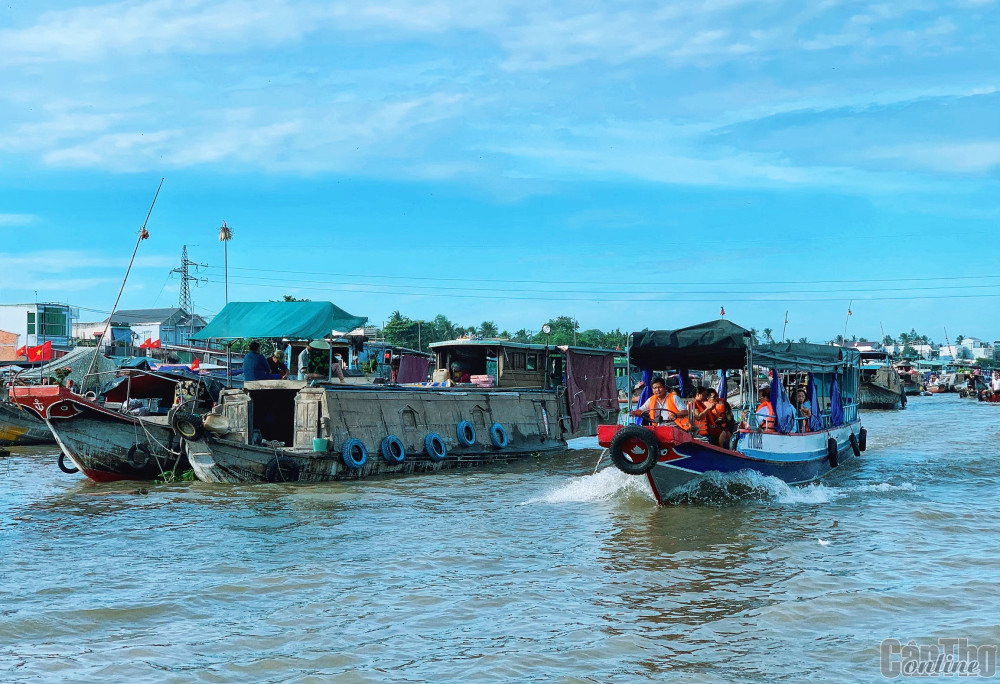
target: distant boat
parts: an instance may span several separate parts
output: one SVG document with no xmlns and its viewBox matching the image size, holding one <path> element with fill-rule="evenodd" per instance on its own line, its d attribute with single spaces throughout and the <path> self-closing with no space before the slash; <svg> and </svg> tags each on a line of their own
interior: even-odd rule
<svg viewBox="0 0 1000 684">
<path fill-rule="evenodd" d="M 897 362 L 893 365 L 901 381 L 903 391 L 906 396 L 918 396 L 922 393 L 923 389 L 920 372 L 914 368 L 912 362 L 905 360 Z"/>
<path fill-rule="evenodd" d="M 672 424 L 649 426 L 631 425 L 600 426 L 598 435 L 599 443 L 608 449 L 613 464 L 628 474 L 645 475 L 658 502 L 663 503 L 674 490 L 710 472 L 732 473 L 748 469 L 793 484 L 813 481 L 865 449 L 867 433 L 860 423 L 857 404 L 851 399 L 857 388 L 859 353 L 854 349 L 803 343 L 783 343 L 754 346 L 750 332 L 724 319 L 677 330 L 648 330 L 634 334 L 629 357 L 645 370 L 682 369 L 707 370 L 745 368 L 747 377 L 754 378 L 756 369 L 771 369 L 770 400 L 777 415 L 775 429 L 766 429 L 757 422 L 755 411 L 757 387 L 744 385 L 742 405 L 747 418 L 726 447 L 716 446 Z M 808 379 L 813 410 L 808 419 L 795 416 L 785 389 L 805 375 Z"/>
<path fill-rule="evenodd" d="M 7 401 L 0 401 L 0 446 L 23 446 L 28 445 L 51 444 L 55 442 L 54 438 L 45 422 L 34 412 Z"/>
<path fill-rule="evenodd" d="M 906 409 L 906 397 L 902 380 L 892 365 L 888 355 L 885 351 L 874 350 L 860 352 L 860 372 L 858 398 L 859 407 L 865 409 Z"/>
</svg>

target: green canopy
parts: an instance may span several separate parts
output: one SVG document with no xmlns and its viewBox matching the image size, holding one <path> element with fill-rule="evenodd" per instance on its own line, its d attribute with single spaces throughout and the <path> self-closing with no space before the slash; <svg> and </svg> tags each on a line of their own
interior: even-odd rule
<svg viewBox="0 0 1000 684">
<path fill-rule="evenodd" d="M 856 349 L 809 343 L 796 343 L 788 342 L 756 346 L 753 350 L 753 361 L 755 365 L 781 370 L 793 370 L 807 372 L 836 372 L 844 366 L 858 366 L 860 354 Z"/>
<path fill-rule="evenodd" d="M 333 332 L 345 333 L 364 325 L 368 319 L 351 315 L 330 302 L 305 301 L 301 302 L 230 302 L 211 321 L 207 326 L 190 338 L 198 340 L 214 339 L 267 338 L 315 339 L 327 337 Z"/>
<path fill-rule="evenodd" d="M 691 369 L 706 370 L 743 367 L 746 363 L 746 351 L 750 338 L 750 331 L 724 319 L 709 322 L 674 330 L 647 330 L 634 333 L 630 353 L 631 361 L 643 369 Z"/>
</svg>

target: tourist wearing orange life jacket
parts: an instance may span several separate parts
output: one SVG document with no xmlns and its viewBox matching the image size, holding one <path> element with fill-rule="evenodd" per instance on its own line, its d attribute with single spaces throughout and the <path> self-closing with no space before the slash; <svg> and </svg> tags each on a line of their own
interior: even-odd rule
<svg viewBox="0 0 1000 684">
<path fill-rule="evenodd" d="M 763 388 L 759 390 L 759 403 L 755 412 L 757 417 L 758 429 L 763 430 L 774 430 L 775 426 L 775 413 L 772 405 L 769 399 L 769 392 L 768 388 Z"/>
<path fill-rule="evenodd" d="M 662 377 L 657 376 L 652 379 L 650 384 L 652 393 L 648 399 L 630 413 L 631 415 L 644 418 L 644 423 L 653 424 L 665 423 L 671 420 L 667 399 L 667 391 L 665 382 Z"/>
<path fill-rule="evenodd" d="M 670 388 L 667 398 L 668 409 L 672 415 L 672 421 L 675 426 L 686 431 L 690 431 L 692 426 L 689 417 L 689 411 L 687 405 L 684 400 L 680 395 L 678 387 L 675 386 Z"/>
<path fill-rule="evenodd" d="M 694 400 L 691 405 L 690 411 L 697 434 L 707 439 L 709 435 L 709 413 L 711 409 L 707 403 L 707 392 L 706 388 L 700 386 L 696 388 Z"/>
</svg>

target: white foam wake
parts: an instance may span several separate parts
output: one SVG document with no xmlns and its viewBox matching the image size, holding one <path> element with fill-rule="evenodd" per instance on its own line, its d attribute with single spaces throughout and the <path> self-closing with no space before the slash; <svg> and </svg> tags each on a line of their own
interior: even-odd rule
<svg viewBox="0 0 1000 684">
<path fill-rule="evenodd" d="M 629 476 L 612 466 L 603 469 L 594 474 L 571 478 L 566 482 L 546 492 L 542 495 L 525 502 L 525 504 L 540 503 L 559 503 L 600 501 L 625 496 L 638 495 L 649 500 L 655 500 L 645 476 Z"/>
</svg>

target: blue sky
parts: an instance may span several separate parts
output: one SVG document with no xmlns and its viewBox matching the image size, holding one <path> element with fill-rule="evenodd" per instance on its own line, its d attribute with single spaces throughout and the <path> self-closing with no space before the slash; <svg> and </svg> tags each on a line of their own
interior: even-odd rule
<svg viewBox="0 0 1000 684">
<path fill-rule="evenodd" d="M 788 310 L 788 337 L 820 341 L 842 333 L 852 299 L 849 333 L 871 337 L 915 328 L 941 341 L 947 332 L 1000 340 L 1000 10 L 992 0 L 872 3 L 839 1 L 571 2 L 373 0 L 369 2 L 142 0 L 119 3 L 9 0 L 0 7 L 0 302 L 65 301 L 101 313 L 110 309 L 158 182 L 166 178 L 120 307 L 176 305 L 180 281 L 170 275 L 186 243 L 204 281 L 191 288 L 196 312 L 212 315 L 224 305 L 223 252 L 216 235 L 223 219 L 234 229 L 229 249 L 229 299 L 246 301 L 295 296 L 330 300 L 379 324 L 395 309 L 417 319 L 442 313 L 465 325 L 492 319 L 503 329 L 538 329 L 550 316 L 575 315 L 583 329 L 677 327 L 717 317 L 721 305 L 737 324 L 780 330 Z"/>
</svg>

